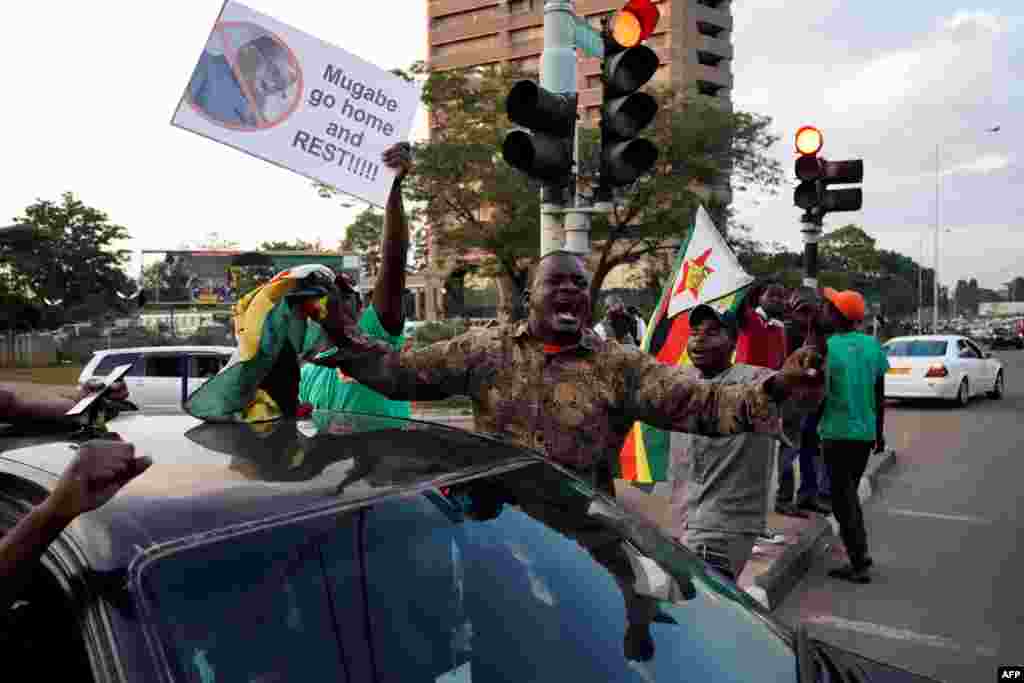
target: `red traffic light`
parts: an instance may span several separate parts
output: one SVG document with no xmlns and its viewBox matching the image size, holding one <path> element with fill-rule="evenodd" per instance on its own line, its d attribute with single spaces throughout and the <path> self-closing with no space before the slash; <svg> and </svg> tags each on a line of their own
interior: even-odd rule
<svg viewBox="0 0 1024 683">
<path fill-rule="evenodd" d="M 653 33 L 660 17 L 660 12 L 651 0 L 630 0 L 627 5 L 614 15 L 609 26 L 609 31 L 613 40 L 619 45 L 625 48 L 630 48 L 639 44 Z"/>
<path fill-rule="evenodd" d="M 797 130 L 795 140 L 796 150 L 799 154 L 806 155 L 813 155 L 819 152 L 823 144 L 823 136 L 818 128 L 811 126 L 804 126 Z"/>
</svg>

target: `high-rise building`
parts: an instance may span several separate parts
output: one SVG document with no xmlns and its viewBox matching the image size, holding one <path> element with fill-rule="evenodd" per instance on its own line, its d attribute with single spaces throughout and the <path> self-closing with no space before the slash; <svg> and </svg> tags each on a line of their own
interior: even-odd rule
<svg viewBox="0 0 1024 683">
<path fill-rule="evenodd" d="M 539 72 L 543 41 L 543 0 L 428 0 L 428 61 L 431 69 L 438 70 L 504 62 L 517 62 L 524 70 Z M 662 16 L 653 35 L 646 43 L 657 52 L 661 65 L 652 83 L 669 83 L 678 90 L 692 89 L 703 95 L 716 98 L 730 108 L 733 83 L 731 64 L 733 58 L 731 0 L 663 0 L 657 3 Z M 600 63 L 598 59 L 580 58 L 577 85 L 585 122 L 596 123 L 599 116 L 600 94 Z M 576 0 L 575 12 L 596 28 L 600 28 L 602 19 L 624 6 L 626 0 Z"/>
</svg>

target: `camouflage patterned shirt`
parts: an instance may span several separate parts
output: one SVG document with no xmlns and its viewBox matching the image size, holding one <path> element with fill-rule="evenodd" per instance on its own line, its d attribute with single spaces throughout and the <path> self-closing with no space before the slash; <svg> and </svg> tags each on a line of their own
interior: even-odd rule
<svg viewBox="0 0 1024 683">
<path fill-rule="evenodd" d="M 349 339 L 340 367 L 352 377 L 394 400 L 430 401 L 461 394 L 472 398 L 477 431 L 498 434 L 543 453 L 607 490 L 617 457 L 632 424 L 638 420 L 668 430 L 712 436 L 748 432 L 777 434 L 780 429 L 779 409 L 763 387 L 771 373 L 749 385 L 725 385 L 696 380 L 678 367 L 663 364 L 638 349 L 602 339 L 587 329 L 577 345 L 552 351 L 532 335 L 526 322 L 467 332 L 458 337 L 407 353 L 390 352 L 365 340 Z"/>
</svg>

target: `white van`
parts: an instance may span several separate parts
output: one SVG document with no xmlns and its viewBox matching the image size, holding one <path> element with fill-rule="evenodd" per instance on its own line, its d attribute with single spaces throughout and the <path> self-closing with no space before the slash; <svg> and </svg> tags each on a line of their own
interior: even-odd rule
<svg viewBox="0 0 1024 683">
<path fill-rule="evenodd" d="M 81 373 L 79 379 L 80 386 L 92 378 L 103 378 L 116 367 L 128 363 L 134 364 L 125 380 L 130 392 L 130 399 L 142 410 L 180 410 L 185 399 L 209 378 L 217 374 L 227 363 L 236 348 L 227 346 L 167 346 L 163 347 L 137 347 L 96 351 Z"/>
</svg>

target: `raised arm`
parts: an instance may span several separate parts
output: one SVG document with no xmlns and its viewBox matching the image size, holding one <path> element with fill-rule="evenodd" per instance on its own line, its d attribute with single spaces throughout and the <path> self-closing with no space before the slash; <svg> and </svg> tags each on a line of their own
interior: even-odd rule
<svg viewBox="0 0 1024 683">
<path fill-rule="evenodd" d="M 384 164 L 397 171 L 385 208 L 381 253 L 381 266 L 373 292 L 372 301 L 381 324 L 387 332 L 393 335 L 401 334 L 404 324 L 404 315 L 402 303 L 406 277 L 406 265 L 410 236 L 402 198 L 402 183 L 412 165 L 410 146 L 406 143 L 401 143 L 388 148 L 383 155 Z"/>
</svg>

